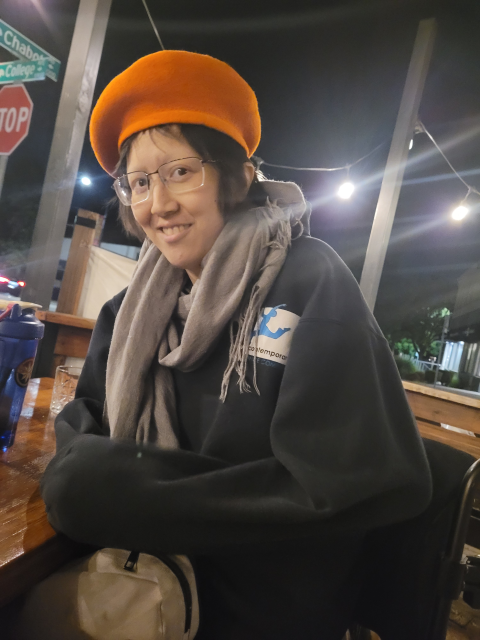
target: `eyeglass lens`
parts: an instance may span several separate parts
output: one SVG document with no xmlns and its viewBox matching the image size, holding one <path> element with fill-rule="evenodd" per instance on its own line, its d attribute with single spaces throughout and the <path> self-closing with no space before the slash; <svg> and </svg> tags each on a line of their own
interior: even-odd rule
<svg viewBox="0 0 480 640">
<path fill-rule="evenodd" d="M 204 182 L 204 167 L 202 161 L 197 158 L 186 158 L 172 161 L 161 166 L 158 170 L 159 177 L 167 189 L 173 193 L 183 193 L 201 187 Z M 122 202 L 127 205 L 134 205 L 142 202 L 148 199 L 149 195 L 151 177 L 144 172 L 139 171 L 137 172 L 131 172 L 117 179 L 114 184 L 117 194 Z"/>
</svg>

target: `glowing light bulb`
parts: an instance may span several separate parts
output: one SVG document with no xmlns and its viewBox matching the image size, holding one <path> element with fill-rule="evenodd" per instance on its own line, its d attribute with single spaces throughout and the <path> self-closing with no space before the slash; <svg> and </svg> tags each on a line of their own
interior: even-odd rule
<svg viewBox="0 0 480 640">
<path fill-rule="evenodd" d="M 410 151 L 413 147 L 413 137 L 410 141 L 409 145 L 409 149 Z"/>
<path fill-rule="evenodd" d="M 451 215 L 454 220 L 459 221 L 465 218 L 466 216 L 469 212 L 469 208 L 463 205 L 459 205 L 453 210 Z"/>
<path fill-rule="evenodd" d="M 345 183 L 341 184 L 337 192 L 338 197 L 342 199 L 350 199 L 355 189 L 355 186 L 350 182 L 343 182 Z"/>
<path fill-rule="evenodd" d="M 80 181 L 85 186 L 90 186 L 92 183 L 91 179 L 87 176 L 83 176 Z"/>
</svg>

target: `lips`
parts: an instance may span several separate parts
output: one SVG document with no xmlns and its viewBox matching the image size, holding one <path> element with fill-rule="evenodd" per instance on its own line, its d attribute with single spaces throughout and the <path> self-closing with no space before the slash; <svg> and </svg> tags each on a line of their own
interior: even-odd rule
<svg viewBox="0 0 480 640">
<path fill-rule="evenodd" d="M 162 237 L 163 241 L 169 244 L 174 243 L 181 240 L 189 233 L 190 229 L 193 225 L 191 224 L 184 224 L 180 225 L 176 225 L 168 227 L 160 227 L 156 230 Z"/>
<path fill-rule="evenodd" d="M 161 227 L 160 229 L 161 233 L 162 233 L 167 236 L 175 236 L 188 229 L 193 225 L 190 224 L 184 224 L 180 225 L 176 225 L 171 227 Z"/>
</svg>

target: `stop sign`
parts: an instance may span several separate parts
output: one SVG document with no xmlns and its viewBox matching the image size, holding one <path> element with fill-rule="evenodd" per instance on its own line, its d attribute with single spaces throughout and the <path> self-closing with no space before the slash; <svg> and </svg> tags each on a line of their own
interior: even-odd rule
<svg viewBox="0 0 480 640">
<path fill-rule="evenodd" d="M 8 85 L 3 87 L 0 91 L 0 155 L 10 155 L 28 134 L 33 107 L 33 103 L 24 85 Z"/>
</svg>

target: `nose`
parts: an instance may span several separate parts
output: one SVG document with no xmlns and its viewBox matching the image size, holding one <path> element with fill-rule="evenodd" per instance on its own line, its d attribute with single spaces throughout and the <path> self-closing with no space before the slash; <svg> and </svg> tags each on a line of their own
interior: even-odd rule
<svg viewBox="0 0 480 640">
<path fill-rule="evenodd" d="M 155 175 L 150 177 L 151 207 L 151 215 L 156 215 L 160 217 L 169 217 L 169 215 L 175 213 L 178 209 L 179 205 L 171 192 L 166 187 L 161 180 L 159 176 Z"/>
</svg>

